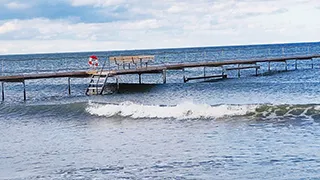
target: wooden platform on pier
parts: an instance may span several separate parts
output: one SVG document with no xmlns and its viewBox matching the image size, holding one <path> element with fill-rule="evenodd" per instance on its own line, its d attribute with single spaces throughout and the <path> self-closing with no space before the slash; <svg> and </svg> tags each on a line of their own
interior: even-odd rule
<svg viewBox="0 0 320 180">
<path fill-rule="evenodd" d="M 265 58 L 249 60 L 231 60 L 215 62 L 200 62 L 186 63 L 182 63 L 170 65 L 165 65 L 166 69 L 171 70 L 176 70 L 185 68 L 204 67 L 215 67 L 228 65 L 245 64 L 251 64 L 267 62 L 285 62 L 291 60 L 310 60 L 314 58 L 320 58 L 320 53 L 319 55 L 301 56 L 288 57 L 272 58 Z"/>
</svg>

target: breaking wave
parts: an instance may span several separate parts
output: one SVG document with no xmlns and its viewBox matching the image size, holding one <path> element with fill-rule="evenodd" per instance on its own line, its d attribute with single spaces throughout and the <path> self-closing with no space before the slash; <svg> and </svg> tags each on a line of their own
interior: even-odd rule
<svg viewBox="0 0 320 180">
<path fill-rule="evenodd" d="M 212 106 L 204 104 L 196 104 L 187 102 L 173 106 L 163 106 L 145 105 L 137 104 L 130 102 L 125 102 L 120 104 L 100 104 L 90 103 L 87 109 L 88 112 L 93 115 L 109 117 L 115 116 L 126 117 L 135 118 L 133 119 L 142 118 L 157 118 L 164 119 L 168 118 L 179 119 L 202 119 L 221 118 L 227 116 L 235 116 L 244 115 L 248 112 L 253 110 L 257 107 L 254 105 L 243 106 L 237 105 L 226 105 Z"/>
<path fill-rule="evenodd" d="M 104 117 L 112 117 L 116 116 L 121 117 L 127 117 L 135 119 L 151 118 L 168 119 L 170 118 L 175 119 L 217 119 L 229 117 L 237 117 L 241 116 L 249 118 L 260 119 L 268 119 L 298 117 L 320 119 L 320 105 L 273 105 L 269 104 L 257 105 L 215 105 L 213 106 L 205 104 L 197 104 L 186 102 L 175 106 L 157 105 L 145 105 L 128 102 L 124 102 L 119 104 L 112 104 L 90 103 L 85 110 L 92 115 Z"/>
<path fill-rule="evenodd" d="M 177 119 L 181 120 L 188 119 L 227 119 L 243 117 L 246 119 L 266 120 L 299 118 L 320 120 L 320 105 L 315 104 L 297 105 L 290 105 L 286 104 L 282 105 L 262 104 L 234 105 L 222 104 L 224 105 L 218 105 L 198 104 L 190 102 L 186 102 L 176 105 L 147 105 L 130 102 L 125 102 L 117 104 L 113 103 L 81 102 L 80 103 L 60 104 L 34 105 L 0 105 L 0 118 L 6 119 L 9 117 L 18 118 L 33 117 L 37 118 L 50 117 L 58 117 L 64 119 L 81 119 L 93 117 L 105 117 L 109 118 L 113 117 L 137 119 Z"/>
</svg>

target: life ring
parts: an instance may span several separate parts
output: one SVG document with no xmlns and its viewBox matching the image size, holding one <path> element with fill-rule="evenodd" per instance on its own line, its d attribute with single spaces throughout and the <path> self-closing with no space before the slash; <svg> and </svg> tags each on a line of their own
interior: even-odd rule
<svg viewBox="0 0 320 180">
<path fill-rule="evenodd" d="M 98 57 L 94 55 L 93 55 L 89 57 L 88 63 L 90 67 L 95 67 L 99 66 Z"/>
</svg>

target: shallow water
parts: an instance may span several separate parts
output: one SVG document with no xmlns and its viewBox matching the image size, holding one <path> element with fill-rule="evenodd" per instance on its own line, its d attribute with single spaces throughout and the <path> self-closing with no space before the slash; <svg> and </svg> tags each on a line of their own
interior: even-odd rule
<svg viewBox="0 0 320 180">
<path fill-rule="evenodd" d="M 1 164 L 0 169 L 1 179 L 98 179 L 163 179 L 167 178 L 184 179 L 244 179 L 264 177 L 270 179 L 288 179 L 319 178 L 320 158 L 318 141 L 320 133 L 319 119 L 315 120 L 304 117 L 296 117 L 285 119 L 272 118 L 268 119 L 257 119 L 249 117 L 238 117 L 218 119 L 209 118 L 187 119 L 130 118 L 115 116 L 109 118 L 93 116 L 88 113 L 67 117 L 63 115 L 53 115 L 58 112 L 51 108 L 40 117 L 29 116 L 19 119 L 17 114 L 11 119 L 1 120 Z"/>
</svg>

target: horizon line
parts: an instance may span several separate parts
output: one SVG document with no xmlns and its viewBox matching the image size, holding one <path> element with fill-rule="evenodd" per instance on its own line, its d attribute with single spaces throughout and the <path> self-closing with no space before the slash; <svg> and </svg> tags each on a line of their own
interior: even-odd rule
<svg viewBox="0 0 320 180">
<path fill-rule="evenodd" d="M 305 41 L 301 42 L 287 42 L 279 43 L 281 42 L 271 43 L 263 43 L 243 44 L 235 44 L 225 45 L 199 46 L 195 46 L 175 47 L 165 47 L 155 48 L 147 49 L 149 48 L 133 49 L 122 49 L 106 50 L 78 51 L 70 51 L 50 52 L 42 52 L 36 53 L 38 52 L 32 53 L 22 53 L 4 54 L 0 54 L 0 56 L 14 56 L 33 55 L 46 55 L 57 54 L 86 53 L 93 53 L 112 52 L 117 52 L 134 51 L 163 50 L 171 50 L 184 49 L 203 48 L 217 48 L 236 47 L 242 47 L 257 46 L 261 46 L 280 45 L 285 45 L 304 44 L 313 44 L 320 43 L 320 41 Z"/>
</svg>

